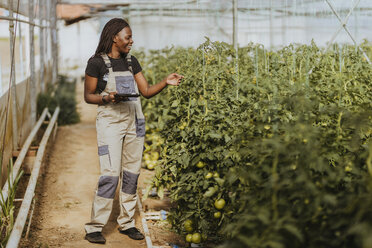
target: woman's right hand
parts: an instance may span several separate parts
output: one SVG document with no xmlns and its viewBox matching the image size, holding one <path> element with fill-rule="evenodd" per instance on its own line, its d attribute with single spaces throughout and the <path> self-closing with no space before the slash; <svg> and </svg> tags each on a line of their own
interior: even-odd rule
<svg viewBox="0 0 372 248">
<path fill-rule="evenodd" d="M 115 96 L 117 93 L 118 92 L 109 92 L 109 96 L 108 94 L 106 100 L 111 103 L 117 103 Z"/>
</svg>

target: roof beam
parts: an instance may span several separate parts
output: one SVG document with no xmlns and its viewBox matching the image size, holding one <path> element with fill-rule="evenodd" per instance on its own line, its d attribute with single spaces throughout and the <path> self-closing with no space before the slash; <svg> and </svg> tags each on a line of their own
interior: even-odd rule
<svg viewBox="0 0 372 248">
<path fill-rule="evenodd" d="M 29 15 L 28 5 L 28 1 L 24 1 L 20 0 L 19 8 L 17 12 L 17 1 L 14 2 L 12 7 L 13 7 L 12 11 L 15 13 L 19 13 L 20 14 L 28 17 Z M 8 5 L 8 0 L 0 0 L 0 8 L 3 8 L 9 10 L 10 8 L 9 3 Z"/>
<path fill-rule="evenodd" d="M 178 3 L 176 4 L 189 3 L 193 3 L 197 1 L 195 0 L 183 0 L 179 1 L 169 0 L 104 0 L 106 1 L 98 0 L 59 0 L 57 4 L 80 4 L 91 5 L 95 4 L 102 5 L 122 5 L 137 4 L 135 5 L 144 4 L 142 5 L 151 4 L 173 4 Z M 7 1 L 5 0 L 0 0 L 1 1 Z"/>
</svg>

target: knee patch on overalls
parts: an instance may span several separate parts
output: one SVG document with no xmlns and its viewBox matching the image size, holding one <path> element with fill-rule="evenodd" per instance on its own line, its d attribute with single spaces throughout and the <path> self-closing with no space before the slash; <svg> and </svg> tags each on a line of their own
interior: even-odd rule
<svg viewBox="0 0 372 248">
<path fill-rule="evenodd" d="M 119 179 L 119 177 L 115 176 L 101 176 L 99 180 L 98 186 L 97 195 L 104 198 L 113 199 L 115 195 L 115 194 Z"/>
<path fill-rule="evenodd" d="M 139 119 L 141 118 L 136 118 L 136 136 L 139 137 L 144 137 L 145 135 L 145 119 L 143 118 Z"/>
<path fill-rule="evenodd" d="M 105 156 L 106 155 L 107 155 L 110 166 L 112 165 L 111 160 L 110 154 L 109 151 L 109 146 L 107 145 L 102 145 L 104 146 L 99 146 L 98 149 L 98 155 L 101 157 Z"/>
<path fill-rule="evenodd" d="M 139 174 L 135 174 L 125 170 L 123 171 L 122 186 L 122 192 L 129 194 L 136 194 L 137 186 L 137 185 Z"/>
</svg>

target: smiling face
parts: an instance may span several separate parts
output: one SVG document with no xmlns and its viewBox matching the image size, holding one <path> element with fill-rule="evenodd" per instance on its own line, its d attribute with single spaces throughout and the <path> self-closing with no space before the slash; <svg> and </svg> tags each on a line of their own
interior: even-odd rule
<svg viewBox="0 0 372 248">
<path fill-rule="evenodd" d="M 133 43 L 132 34 L 132 30 L 129 28 L 131 27 L 125 27 L 118 33 L 115 36 L 113 40 L 114 41 L 113 46 L 112 48 L 116 50 L 121 53 L 129 53 L 129 52 L 131 49 Z"/>
</svg>

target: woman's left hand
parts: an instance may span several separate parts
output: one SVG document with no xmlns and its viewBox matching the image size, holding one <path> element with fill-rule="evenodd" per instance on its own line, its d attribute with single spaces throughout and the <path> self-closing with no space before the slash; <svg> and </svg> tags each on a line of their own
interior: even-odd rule
<svg viewBox="0 0 372 248">
<path fill-rule="evenodd" d="M 168 75 L 166 79 L 166 83 L 169 85 L 173 85 L 177 86 L 179 85 L 182 78 L 183 78 L 185 77 L 176 73 L 171 73 L 173 74 Z"/>
</svg>

